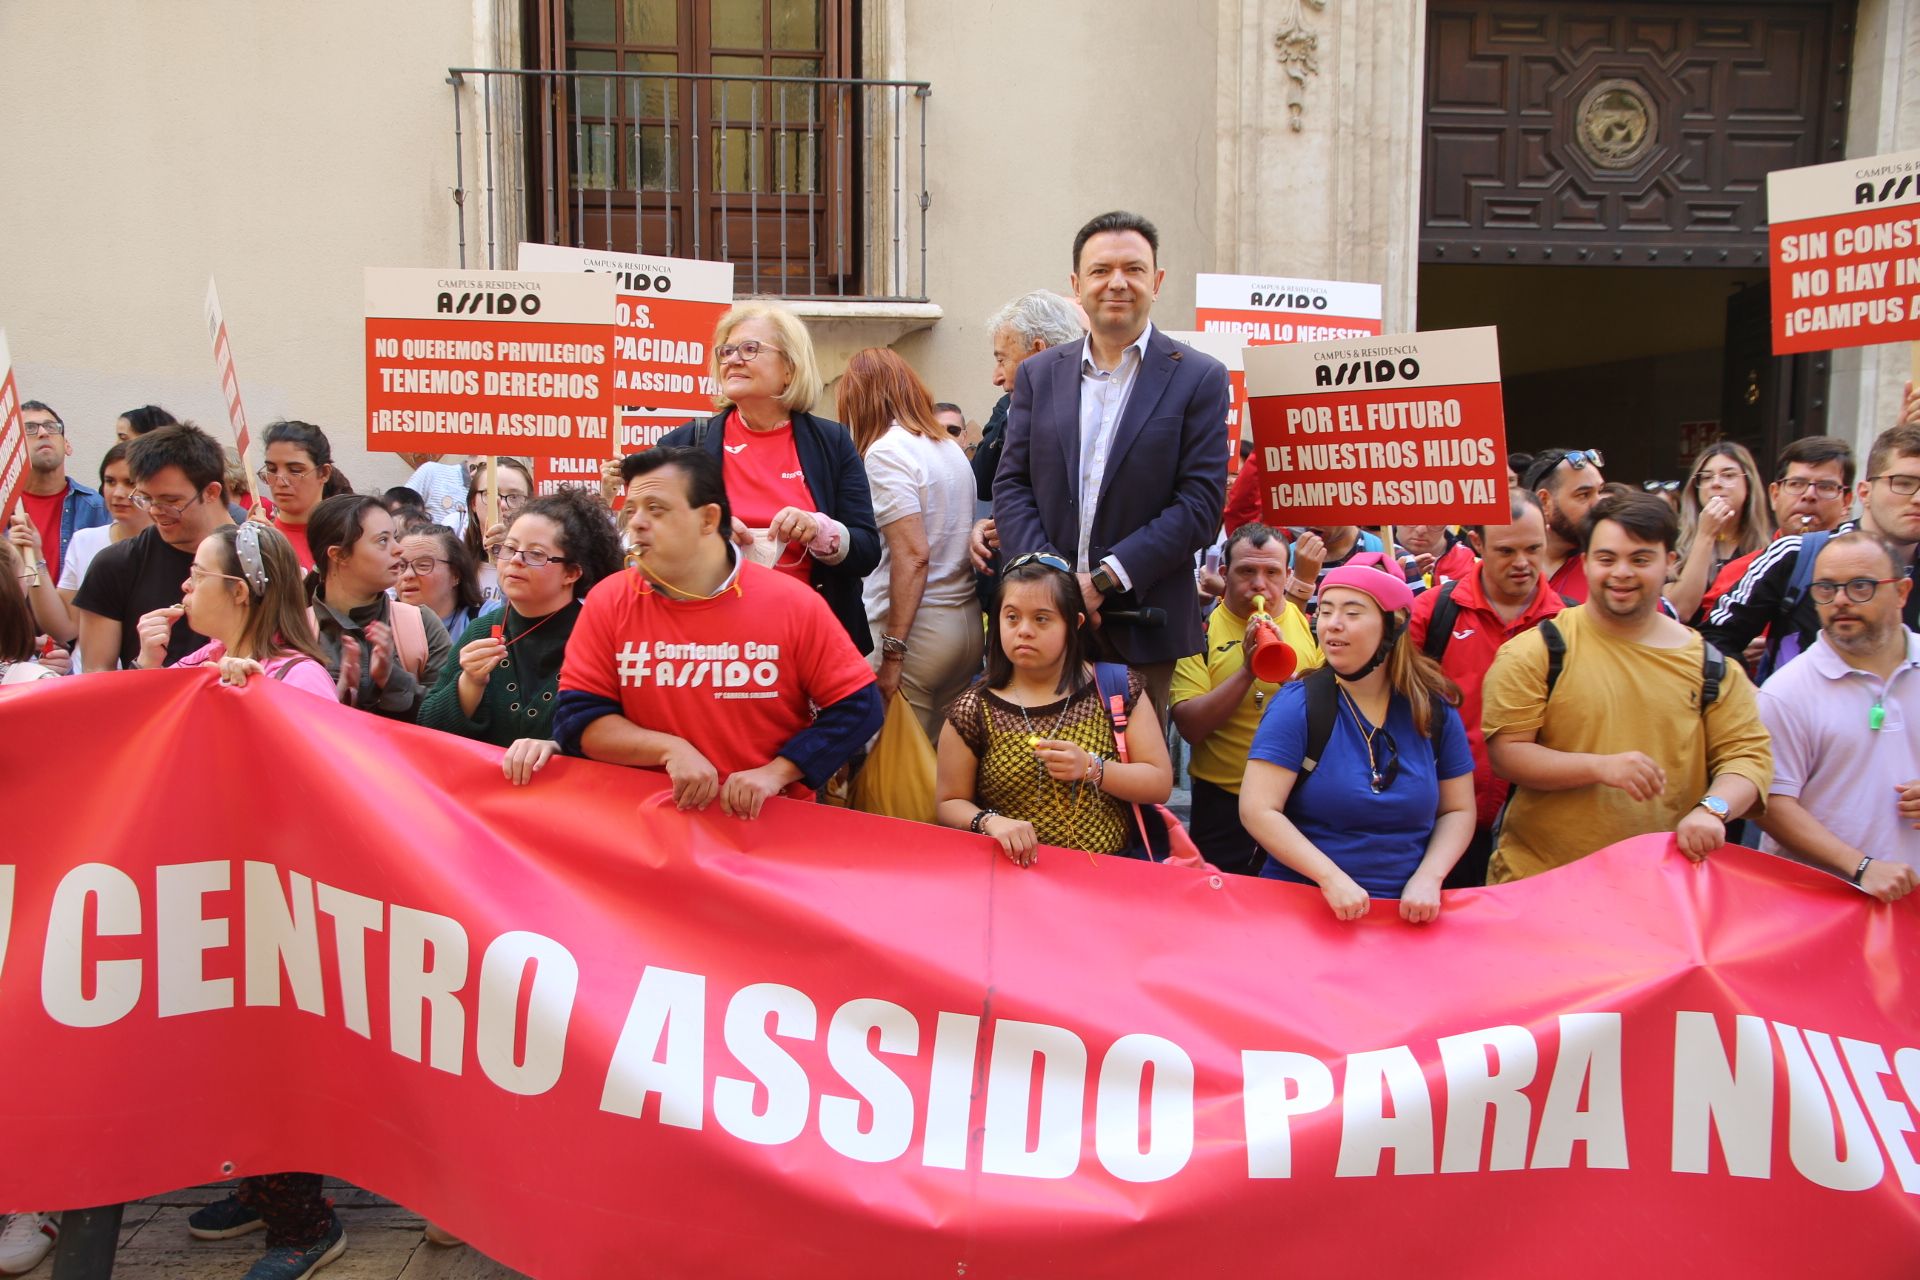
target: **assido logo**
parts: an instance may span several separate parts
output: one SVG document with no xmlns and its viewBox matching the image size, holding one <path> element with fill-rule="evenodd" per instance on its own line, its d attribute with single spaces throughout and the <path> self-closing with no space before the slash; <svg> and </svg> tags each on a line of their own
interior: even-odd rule
<svg viewBox="0 0 1920 1280">
<path fill-rule="evenodd" d="M 718 698 L 774 697 L 780 681 L 779 646 L 770 644 L 680 644 L 628 641 L 616 655 L 616 671 L 622 688 L 709 688 Z"/>
</svg>

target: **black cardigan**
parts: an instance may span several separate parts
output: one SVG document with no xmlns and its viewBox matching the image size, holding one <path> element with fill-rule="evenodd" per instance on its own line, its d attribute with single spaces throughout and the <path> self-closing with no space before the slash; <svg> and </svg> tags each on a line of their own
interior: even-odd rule
<svg viewBox="0 0 1920 1280">
<path fill-rule="evenodd" d="M 791 416 L 795 447 L 816 510 L 846 526 L 849 542 L 847 555 L 833 566 L 816 560 L 811 564 L 810 579 L 863 656 L 873 649 L 862 593 L 863 580 L 878 566 L 882 547 L 872 505 L 866 469 L 846 426 L 834 421 L 796 410 Z M 664 435 L 656 444 L 663 447 L 701 446 L 720 462 L 725 479 L 724 427 L 731 408 L 704 420 L 694 420 Z"/>
</svg>

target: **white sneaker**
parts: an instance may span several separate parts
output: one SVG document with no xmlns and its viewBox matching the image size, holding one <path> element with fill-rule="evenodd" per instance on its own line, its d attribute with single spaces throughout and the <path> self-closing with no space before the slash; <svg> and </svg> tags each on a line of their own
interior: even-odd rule
<svg viewBox="0 0 1920 1280">
<path fill-rule="evenodd" d="M 59 1227 L 52 1215 L 28 1212 L 12 1215 L 0 1231 L 0 1275 L 23 1275 L 33 1270 L 53 1248 L 59 1233 Z"/>
</svg>

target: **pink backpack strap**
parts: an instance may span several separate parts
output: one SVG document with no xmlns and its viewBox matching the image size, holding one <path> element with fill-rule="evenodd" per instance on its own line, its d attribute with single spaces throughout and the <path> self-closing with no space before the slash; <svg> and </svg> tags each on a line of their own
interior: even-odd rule
<svg viewBox="0 0 1920 1280">
<path fill-rule="evenodd" d="M 420 606 L 396 602 L 389 612 L 397 659 L 401 665 L 418 679 L 423 677 L 429 657 L 429 648 Z"/>
</svg>

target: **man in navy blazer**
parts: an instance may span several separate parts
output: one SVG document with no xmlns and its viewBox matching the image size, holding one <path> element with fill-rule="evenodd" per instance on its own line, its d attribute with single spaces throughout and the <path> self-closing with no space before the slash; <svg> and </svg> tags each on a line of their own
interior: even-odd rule
<svg viewBox="0 0 1920 1280">
<path fill-rule="evenodd" d="M 1139 670 L 1162 717 L 1174 662 L 1203 649 L 1204 636 L 1194 578 L 1194 555 L 1217 537 L 1224 503 L 1228 455 L 1229 381 L 1223 364 L 1156 331 L 1148 318 L 1165 273 L 1157 267 L 1158 231 L 1136 213 L 1112 212 L 1091 220 L 1075 237 L 1073 287 L 1092 325 L 1088 337 L 1034 354 L 1018 366 L 1003 450 L 993 489 L 993 510 L 1004 564 L 1030 551 L 1052 552 L 1073 565 L 1103 652 Z"/>
</svg>

